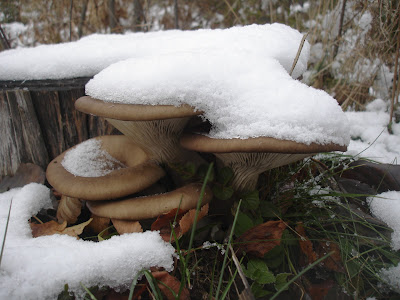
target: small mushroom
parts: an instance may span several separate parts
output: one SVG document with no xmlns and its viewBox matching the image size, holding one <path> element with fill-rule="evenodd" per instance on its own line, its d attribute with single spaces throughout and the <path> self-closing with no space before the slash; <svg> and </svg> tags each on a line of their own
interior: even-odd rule
<svg viewBox="0 0 400 300">
<path fill-rule="evenodd" d="M 196 208 L 200 195 L 202 184 L 189 184 L 170 192 L 156 195 L 142 197 L 130 198 L 112 201 L 87 201 L 86 203 L 90 211 L 94 214 L 98 216 L 122 220 L 140 220 L 153 218 L 177 208 L 185 211 Z M 212 191 L 207 187 L 202 200 L 202 205 L 209 203 L 212 198 Z"/>
<path fill-rule="evenodd" d="M 263 172 L 277 167 L 292 163 L 320 152 L 339 151 L 346 151 L 346 146 L 331 144 L 322 145 L 314 143 L 308 145 L 286 140 L 280 140 L 269 137 L 262 137 L 242 139 L 235 138 L 231 139 L 215 139 L 199 134 L 184 134 L 181 139 L 181 145 L 185 148 L 193 151 L 214 153 L 222 162 L 225 166 L 229 166 L 234 172 L 233 186 L 237 191 L 254 190 L 256 187 L 259 175 Z"/>
<path fill-rule="evenodd" d="M 114 169 L 108 170 L 108 174 L 97 177 L 91 177 L 77 176 L 66 170 L 62 163 L 64 158 L 69 152 L 74 150 L 78 145 L 66 151 L 54 159 L 48 166 L 46 173 L 47 180 L 60 193 L 67 196 L 87 200 L 105 200 L 123 197 L 140 191 L 150 186 L 165 175 L 163 169 L 154 162 L 150 161 L 148 155 L 128 138 L 122 135 L 96 137 L 90 140 L 100 141 L 102 149 L 106 151 L 109 155 L 121 163 Z M 88 164 L 93 162 L 85 162 Z M 118 165 L 114 163 L 112 166 Z"/>
<path fill-rule="evenodd" d="M 162 163 L 167 163 L 179 161 L 186 156 L 185 150 L 180 147 L 179 142 L 179 137 L 190 117 L 201 114 L 202 112 L 193 110 L 195 109 L 188 105 L 184 105 L 177 107 L 170 105 L 150 105 L 124 104 L 108 102 L 92 98 L 87 95 L 78 99 L 75 103 L 75 108 L 82 112 L 103 117 L 125 135 L 129 137 L 149 154 L 150 158 Z"/>
</svg>

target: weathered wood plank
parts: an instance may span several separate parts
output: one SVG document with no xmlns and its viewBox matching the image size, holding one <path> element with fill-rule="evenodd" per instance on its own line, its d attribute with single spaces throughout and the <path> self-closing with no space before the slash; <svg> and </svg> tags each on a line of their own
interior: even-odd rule
<svg viewBox="0 0 400 300">
<path fill-rule="evenodd" d="M 7 96 L 5 91 L 1 91 L 0 94 L 0 153 L 0 172 L 1 176 L 12 175 L 16 171 L 21 160 L 19 151 L 15 142 L 15 131 L 13 123 L 13 120 L 8 103 Z"/>
<path fill-rule="evenodd" d="M 1 102 L 2 126 L 1 139 L 2 137 L 1 157 L 5 159 L 1 164 L 1 175 L 12 175 L 17 169 L 21 162 L 32 162 L 44 168 L 48 165 L 49 159 L 40 128 L 29 92 L 20 90 L 12 91 L 2 92 Z"/>
<path fill-rule="evenodd" d="M 32 99 L 33 103 L 40 126 L 42 130 L 46 148 L 50 159 L 55 157 L 64 151 L 65 147 L 63 127 L 63 121 L 61 117 L 61 111 L 58 94 L 57 92 L 38 91 L 36 92 L 31 92 Z"/>
<path fill-rule="evenodd" d="M 61 117 L 63 122 L 63 128 L 65 148 L 64 151 L 75 145 L 79 143 L 88 139 L 87 115 L 76 110 L 74 106 L 75 101 L 80 97 L 84 95 L 84 89 L 75 89 L 67 91 L 61 91 L 58 93 L 59 97 Z"/>
</svg>

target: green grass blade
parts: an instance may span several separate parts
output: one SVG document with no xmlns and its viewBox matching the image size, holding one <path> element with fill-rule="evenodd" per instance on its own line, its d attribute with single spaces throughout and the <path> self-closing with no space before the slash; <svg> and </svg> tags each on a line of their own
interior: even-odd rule
<svg viewBox="0 0 400 300">
<path fill-rule="evenodd" d="M 297 279 L 309 270 L 330 256 L 335 252 L 333 251 L 329 252 L 329 253 L 317 260 L 302 271 L 300 272 L 289 281 L 278 291 L 269 299 L 271 300 L 275 299 L 279 294 L 288 288 L 290 284 L 291 284 Z"/>
<path fill-rule="evenodd" d="M 2 260 L 5 244 L 8 228 L 10 216 L 11 211 L 12 203 L 13 198 L 11 198 L 9 209 L 8 216 L 7 218 L 5 230 L 2 244 L 0 256 L 0 267 L 1 265 Z"/>
<path fill-rule="evenodd" d="M 132 283 L 130 287 L 130 291 L 129 295 L 128 300 L 132 300 L 134 292 L 134 290 L 135 288 L 139 277 L 142 272 L 139 272 L 134 278 L 132 281 Z"/>
<path fill-rule="evenodd" d="M 91 300 L 97 300 L 97 299 L 87 287 L 81 283 L 80 284 L 84 289 L 90 297 Z"/>
<path fill-rule="evenodd" d="M 152 275 L 148 270 L 144 270 L 143 272 L 148 282 L 151 289 L 156 300 L 162 300 L 163 298 L 160 290 L 157 284 L 155 284 L 155 279 Z"/>
<path fill-rule="evenodd" d="M 230 244 L 231 246 L 231 242 L 233 235 L 233 234 L 237 220 L 239 214 L 240 208 L 242 202 L 240 199 L 235 216 L 229 238 L 226 251 L 224 257 L 223 263 L 219 280 L 216 293 L 215 295 L 215 299 L 218 300 L 219 298 L 219 293 L 221 289 L 224 271 L 226 264 L 226 262 L 228 257 L 229 249 Z"/>
</svg>

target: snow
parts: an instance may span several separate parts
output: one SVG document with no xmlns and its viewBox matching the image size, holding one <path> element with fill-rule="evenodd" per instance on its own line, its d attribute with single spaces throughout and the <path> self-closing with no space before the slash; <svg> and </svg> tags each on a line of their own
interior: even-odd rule
<svg viewBox="0 0 400 300">
<path fill-rule="evenodd" d="M 367 200 L 371 211 L 377 218 L 386 223 L 389 227 L 393 229 L 392 238 L 392 248 L 396 251 L 400 249 L 400 217 L 399 219 L 400 211 L 400 191 L 391 191 L 382 193 L 373 197 L 368 197 Z"/>
<path fill-rule="evenodd" d="M 125 166 L 115 158 L 114 158 L 107 152 L 101 148 L 102 142 L 97 139 L 91 139 L 81 143 L 66 153 L 61 163 L 62 165 L 67 171 L 76 176 L 87 177 L 97 177 L 104 176 L 115 170 L 121 169 Z"/>
<path fill-rule="evenodd" d="M 162 267 L 169 271 L 172 271 L 174 250 L 170 244 L 163 241 L 158 232 L 150 232 L 126 234 L 97 243 L 89 241 L 78 240 L 70 236 L 62 235 L 45 236 L 32 239 L 30 227 L 27 221 L 42 208 L 47 208 L 51 206 L 50 194 L 49 189 L 42 185 L 34 183 L 0 194 L 0 229 L 3 236 L 11 198 L 13 199 L 10 220 L 0 272 L 0 299 L 56 299 L 57 295 L 64 289 L 64 285 L 68 284 L 69 290 L 75 292 L 78 298 L 83 298 L 85 293 L 80 283 L 86 287 L 107 285 L 111 287 L 124 289 L 129 287 L 133 278 L 142 270 L 155 266 Z"/>
<path fill-rule="evenodd" d="M 267 53 L 254 53 L 250 55 L 248 51 L 233 51 L 227 52 L 214 49 L 206 52 L 192 51 L 171 53 L 155 57 L 150 55 L 145 57 L 133 58 L 113 64 L 96 75 L 86 86 L 86 94 L 105 101 L 120 103 L 175 105 L 188 104 L 204 112 L 203 116 L 213 125 L 210 136 L 214 138 L 243 138 L 265 136 L 308 144 L 313 143 L 324 144 L 333 143 L 346 146 L 349 142 L 348 123 L 337 101 L 323 91 L 312 88 L 292 78 L 278 60 Z"/>
<path fill-rule="evenodd" d="M 367 198 L 371 211 L 376 217 L 386 223 L 393 231 L 391 238 L 392 240 L 392 247 L 395 251 L 400 249 L 400 221 L 399 217 L 400 213 L 400 191 L 389 191 L 375 196 Z M 380 275 L 391 287 L 393 289 L 400 291 L 400 263 L 399 265 L 384 269 L 381 270 Z"/>
<path fill-rule="evenodd" d="M 182 31 L 176 30 L 146 33 L 128 33 L 123 35 L 111 34 L 106 35 L 94 34 L 83 38 L 78 41 L 54 45 L 43 45 L 33 48 L 16 49 L 0 52 L 0 80 L 26 80 L 59 79 L 81 77 L 90 77 L 96 74 L 111 64 L 132 57 L 138 58 L 149 56 L 154 57 L 170 53 L 190 53 L 195 52 L 202 53 L 213 50 L 218 50 L 222 52 L 236 52 L 240 51 L 250 56 L 274 57 L 288 72 L 291 67 L 303 35 L 296 30 L 282 24 L 267 24 L 265 25 L 252 25 L 227 29 L 202 29 L 194 31 Z M 309 53 L 309 45 L 306 43 L 292 77 L 297 78 L 306 70 Z"/>
<path fill-rule="evenodd" d="M 400 123 L 393 123 L 392 128 L 393 134 L 390 134 L 387 128 L 389 121 L 389 102 L 381 99 L 377 99 L 367 104 L 365 111 L 350 111 L 345 113 L 349 122 L 349 130 L 352 139 L 345 154 L 357 157 L 364 157 L 381 163 L 398 164 L 400 163 Z"/>
</svg>

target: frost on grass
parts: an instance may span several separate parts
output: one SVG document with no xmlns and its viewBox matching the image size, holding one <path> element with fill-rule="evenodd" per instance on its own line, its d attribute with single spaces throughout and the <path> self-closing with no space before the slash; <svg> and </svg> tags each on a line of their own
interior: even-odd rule
<svg viewBox="0 0 400 300">
<path fill-rule="evenodd" d="M 42 45 L 34 48 L 16 49 L 0 52 L 0 80 L 25 80 L 58 79 L 92 76 L 111 64 L 121 60 L 133 57 L 157 56 L 170 53 L 198 52 L 202 53 L 218 49 L 223 52 L 238 51 L 244 52 L 251 56 L 263 56 L 275 58 L 289 72 L 302 37 L 298 31 L 281 24 L 267 24 L 265 25 L 253 25 L 241 27 L 235 27 L 228 29 L 204 29 L 193 31 L 185 31 L 173 30 L 160 32 L 142 33 L 130 33 L 122 35 L 111 34 L 107 35 L 96 34 L 85 37 L 75 42 L 53 45 Z M 292 76 L 296 78 L 302 74 L 306 68 L 309 52 L 309 46 L 307 42 Z"/>
<path fill-rule="evenodd" d="M 0 195 L 0 233 L 4 233 L 10 200 L 13 196 L 11 215 L 0 272 L 0 299 L 56 299 L 57 295 L 63 290 L 65 284 L 69 284 L 69 289 L 75 292 L 79 299 L 85 295 L 80 283 L 87 287 L 105 285 L 119 289 L 125 289 L 129 287 L 133 278 L 143 269 L 148 269 L 153 266 L 164 267 L 167 271 L 172 271 L 174 250 L 170 244 L 163 241 L 158 232 L 133 233 L 115 237 L 98 243 L 80 240 L 64 235 L 57 235 L 32 238 L 28 219 L 42 208 L 51 206 L 49 189 L 42 185 L 36 184 L 30 184 L 22 188 L 12 190 Z"/>
<path fill-rule="evenodd" d="M 393 123 L 392 128 L 393 134 L 390 134 L 387 128 L 389 120 L 389 111 L 388 107 L 389 103 L 377 98 L 366 106 L 366 111 L 360 112 L 354 112 L 350 111 L 345 113 L 350 123 L 349 128 L 350 134 L 352 139 L 347 151 L 346 154 L 356 157 L 364 157 L 381 163 L 400 164 L 400 123 Z"/>
<path fill-rule="evenodd" d="M 87 177 L 97 177 L 104 176 L 113 171 L 124 167 L 125 166 L 106 151 L 101 148 L 102 144 L 100 140 L 92 139 L 81 143 L 67 152 L 64 157 L 61 163 L 62 165 L 67 171 L 76 176 Z"/>
</svg>

